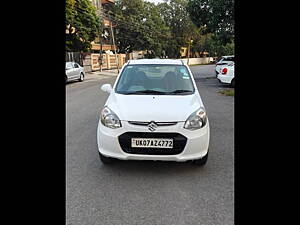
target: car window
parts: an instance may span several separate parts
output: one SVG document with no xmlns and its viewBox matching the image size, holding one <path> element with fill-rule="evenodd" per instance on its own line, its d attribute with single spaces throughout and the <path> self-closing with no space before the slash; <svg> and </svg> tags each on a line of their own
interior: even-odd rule
<svg viewBox="0 0 300 225">
<path fill-rule="evenodd" d="M 228 57 L 223 61 L 233 61 L 234 63 L 234 57 Z"/>
<path fill-rule="evenodd" d="M 66 68 L 71 69 L 69 68 L 73 68 L 73 64 L 71 62 L 67 62 L 66 64 Z"/>
<path fill-rule="evenodd" d="M 137 92 L 149 92 L 150 95 L 152 90 L 158 94 L 189 94 L 194 93 L 194 87 L 191 78 L 191 76 L 186 66 L 182 65 L 127 65 L 124 69 L 120 77 L 116 86 L 116 92 L 122 94 L 127 94 Z"/>
<path fill-rule="evenodd" d="M 216 62 L 219 63 L 223 61 L 225 59 L 223 57 Z"/>
<path fill-rule="evenodd" d="M 79 68 L 79 65 L 76 63 L 74 63 L 74 68 Z"/>
</svg>

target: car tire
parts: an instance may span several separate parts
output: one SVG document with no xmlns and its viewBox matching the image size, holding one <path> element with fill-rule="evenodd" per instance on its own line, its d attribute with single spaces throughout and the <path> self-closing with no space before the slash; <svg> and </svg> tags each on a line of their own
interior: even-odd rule
<svg viewBox="0 0 300 225">
<path fill-rule="evenodd" d="M 82 72 L 80 75 L 79 81 L 82 82 L 84 79 L 84 74 Z"/>
<path fill-rule="evenodd" d="M 208 151 L 207 154 L 203 157 L 199 159 L 195 160 L 193 160 L 193 162 L 194 164 L 199 166 L 203 166 L 207 163 L 208 157 Z"/>
<path fill-rule="evenodd" d="M 109 157 L 107 157 L 103 155 L 99 152 L 99 156 L 102 163 L 105 164 L 111 164 L 113 161 L 113 159 Z"/>
<path fill-rule="evenodd" d="M 234 88 L 235 84 L 235 79 L 233 78 L 231 82 L 230 87 Z"/>
</svg>

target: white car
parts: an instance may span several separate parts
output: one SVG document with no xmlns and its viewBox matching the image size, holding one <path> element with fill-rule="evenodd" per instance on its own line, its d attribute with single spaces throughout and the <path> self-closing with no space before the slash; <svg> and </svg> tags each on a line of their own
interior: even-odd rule
<svg viewBox="0 0 300 225">
<path fill-rule="evenodd" d="M 75 80 L 82 81 L 84 80 L 85 74 L 84 68 L 79 65 L 78 63 L 74 62 L 66 62 L 66 66 L 65 68 L 66 72 L 65 77 L 65 82 L 71 81 Z"/>
<path fill-rule="evenodd" d="M 225 66 L 221 68 L 219 74 L 218 73 L 217 78 L 221 83 L 230 84 L 231 87 L 233 87 L 235 86 L 234 69 L 234 63 L 232 63 L 230 64 Z"/>
<path fill-rule="evenodd" d="M 230 55 L 232 56 L 222 56 L 222 57 L 216 64 L 215 70 L 216 74 L 216 76 L 217 76 L 222 68 L 227 65 L 230 64 L 234 63 L 234 55 Z"/>
<path fill-rule="evenodd" d="M 112 88 L 111 84 L 104 84 L 101 89 L 109 93 L 109 97 L 100 113 L 100 117 L 97 130 L 97 139 L 100 158 L 103 163 L 110 163 L 113 158 L 124 160 L 151 160 L 174 161 L 187 161 L 191 160 L 200 166 L 206 163 L 208 156 L 210 133 L 209 123 L 206 112 L 195 82 L 189 67 L 180 60 L 160 59 L 142 59 L 138 60 L 131 60 L 124 65 Z"/>
</svg>

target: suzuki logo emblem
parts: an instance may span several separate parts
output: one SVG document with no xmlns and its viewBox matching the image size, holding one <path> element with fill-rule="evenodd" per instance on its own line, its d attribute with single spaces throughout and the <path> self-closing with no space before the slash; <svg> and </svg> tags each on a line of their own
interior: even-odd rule
<svg viewBox="0 0 300 225">
<path fill-rule="evenodd" d="M 157 126 L 157 124 L 153 121 L 151 121 L 149 125 L 148 123 L 148 129 L 152 132 L 156 130 Z"/>
</svg>

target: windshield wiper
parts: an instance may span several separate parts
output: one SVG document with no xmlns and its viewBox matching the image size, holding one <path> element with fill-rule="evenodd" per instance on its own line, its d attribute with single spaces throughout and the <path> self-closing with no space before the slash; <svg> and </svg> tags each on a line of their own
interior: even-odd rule
<svg viewBox="0 0 300 225">
<path fill-rule="evenodd" d="M 128 92 L 124 94 L 166 94 L 166 92 L 164 92 L 153 90 L 139 90 L 141 91 Z"/>
<path fill-rule="evenodd" d="M 171 94 L 184 93 L 191 93 L 194 91 L 188 90 L 174 90 L 176 91 L 169 92 L 166 94 Z"/>
</svg>

